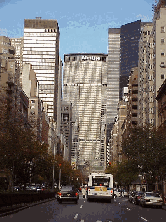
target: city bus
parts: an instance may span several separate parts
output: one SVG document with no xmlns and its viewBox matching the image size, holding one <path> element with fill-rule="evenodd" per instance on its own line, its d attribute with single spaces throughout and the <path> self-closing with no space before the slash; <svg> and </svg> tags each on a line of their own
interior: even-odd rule
<svg viewBox="0 0 167 222">
<path fill-rule="evenodd" d="M 101 200 L 104 199 L 109 200 L 111 201 L 114 197 L 113 180 L 113 176 L 112 174 L 98 173 L 91 173 L 88 177 L 87 195 L 87 200 L 89 201 L 93 199 L 97 199 Z"/>
</svg>

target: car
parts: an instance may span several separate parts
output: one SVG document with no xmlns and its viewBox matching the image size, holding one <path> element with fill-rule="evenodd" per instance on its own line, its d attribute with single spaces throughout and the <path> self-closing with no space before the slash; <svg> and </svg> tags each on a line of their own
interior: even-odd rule
<svg viewBox="0 0 167 222">
<path fill-rule="evenodd" d="M 37 184 L 36 187 L 36 191 L 39 192 L 43 191 L 43 189 L 41 185 L 39 184 Z"/>
<path fill-rule="evenodd" d="M 140 199 L 140 203 L 139 203 L 142 207 L 149 206 L 157 207 L 162 208 L 163 202 L 163 201 L 159 194 L 158 193 L 150 192 L 145 192 L 141 198 Z"/>
<path fill-rule="evenodd" d="M 73 202 L 74 201 L 77 205 L 79 197 L 78 190 L 73 186 L 69 185 L 67 186 L 63 186 L 61 187 L 59 192 L 57 194 L 57 201 L 60 203 L 64 202 L 62 201 L 68 202 L 66 201 L 70 202 L 68 201 L 72 202 L 71 201 Z"/>
<path fill-rule="evenodd" d="M 128 191 L 126 190 L 122 190 L 122 196 L 124 197 L 128 197 L 129 195 Z"/>
<path fill-rule="evenodd" d="M 136 191 L 132 198 L 132 201 L 131 202 L 137 205 L 140 203 L 140 200 L 142 196 L 144 193 L 145 192 L 140 191 Z"/>
</svg>

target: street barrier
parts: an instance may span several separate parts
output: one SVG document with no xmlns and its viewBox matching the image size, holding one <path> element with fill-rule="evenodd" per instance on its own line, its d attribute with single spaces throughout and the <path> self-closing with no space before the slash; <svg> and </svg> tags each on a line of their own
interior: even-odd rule
<svg viewBox="0 0 167 222">
<path fill-rule="evenodd" d="M 9 206 L 11 206 L 24 203 L 30 203 L 39 201 L 55 197 L 55 192 L 41 192 L 39 193 L 12 193 L 0 194 L 0 207 Z"/>
</svg>

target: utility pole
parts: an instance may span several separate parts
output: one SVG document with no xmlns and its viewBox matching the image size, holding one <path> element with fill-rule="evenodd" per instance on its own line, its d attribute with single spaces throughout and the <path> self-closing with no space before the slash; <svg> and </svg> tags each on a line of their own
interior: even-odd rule
<svg viewBox="0 0 167 222">
<path fill-rule="evenodd" d="M 59 188 L 60 190 L 61 180 L 61 164 L 59 164 Z"/>
</svg>

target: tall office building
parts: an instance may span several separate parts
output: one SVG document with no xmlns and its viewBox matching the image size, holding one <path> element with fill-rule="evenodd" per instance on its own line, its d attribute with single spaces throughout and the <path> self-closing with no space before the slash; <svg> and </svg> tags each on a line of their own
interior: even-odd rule
<svg viewBox="0 0 167 222">
<path fill-rule="evenodd" d="M 84 169 L 90 172 L 97 170 L 102 172 L 105 168 L 106 164 L 106 115 L 107 93 L 107 54 L 88 53 L 90 54 L 80 53 L 75 54 L 64 54 L 63 91 L 63 99 L 64 101 L 72 103 L 72 125 L 73 123 L 72 132 L 72 143 L 71 162 L 77 162 L 78 167 L 85 167 Z"/>
<path fill-rule="evenodd" d="M 111 133 L 111 130 L 117 116 L 117 109 L 119 101 L 119 85 L 120 65 L 120 28 L 109 28 L 108 33 L 108 64 L 107 83 L 107 145 L 108 145 Z"/>
<path fill-rule="evenodd" d="M 37 79 L 39 83 L 39 96 L 42 100 L 42 101 L 47 103 L 47 113 L 49 117 L 53 117 L 56 122 L 57 118 L 57 104 L 58 84 L 58 80 L 59 58 L 59 28 L 57 20 L 42 20 L 40 16 L 35 19 L 24 19 L 24 40 L 23 59 L 23 63 L 28 63 L 32 64 L 32 69 L 35 71 Z"/>
<path fill-rule="evenodd" d="M 120 45 L 120 89 L 119 94 L 120 100 L 122 97 L 122 93 L 123 87 L 127 87 L 129 77 L 130 71 L 131 73 L 131 68 L 136 67 L 138 66 L 138 62 L 139 44 L 141 28 L 141 20 L 139 20 L 134 22 L 126 24 L 121 26 L 121 30 L 120 37 L 121 38 Z"/>
</svg>

